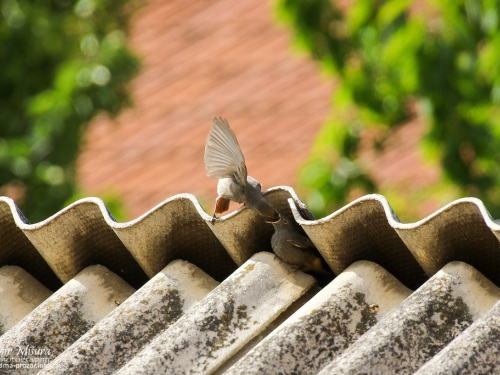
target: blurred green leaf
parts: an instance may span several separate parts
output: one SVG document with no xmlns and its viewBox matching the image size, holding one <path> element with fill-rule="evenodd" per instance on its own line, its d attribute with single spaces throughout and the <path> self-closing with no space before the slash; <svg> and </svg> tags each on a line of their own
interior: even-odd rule
<svg viewBox="0 0 500 375">
<path fill-rule="evenodd" d="M 139 61 L 129 48 L 126 39 L 131 12 L 140 4 L 133 0 L 30 1 L 26 0 L 0 0 L 0 62 L 1 66 L 0 85 L 0 194 L 12 193 L 24 214 L 33 222 L 47 218 L 61 208 L 76 189 L 74 165 L 79 151 L 81 137 L 90 120 L 101 111 L 114 116 L 131 103 L 127 84 L 138 73 Z"/>
<path fill-rule="evenodd" d="M 386 130 L 374 141 L 373 148 L 383 149 L 383 141 L 392 130 L 417 114 L 428 124 L 428 130 L 422 140 L 427 159 L 441 165 L 443 177 L 442 186 L 431 191 L 445 195 L 446 189 L 460 195 L 473 194 L 482 199 L 493 215 L 500 216 L 500 108 L 500 1 L 448 0 L 421 2 L 405 0 L 355 0 L 348 3 L 325 0 L 278 0 L 277 8 L 282 20 L 290 26 L 298 42 L 332 77 L 338 84 L 332 97 L 332 114 L 319 133 L 310 160 L 306 162 L 300 175 L 300 187 L 309 198 L 308 203 L 317 209 L 316 214 L 328 214 L 333 207 L 339 207 L 360 193 L 372 191 L 390 191 L 385 187 L 377 187 L 367 172 L 358 166 L 358 144 L 364 128 L 373 127 Z M 422 199 L 422 194 L 412 193 L 412 197 Z M 438 202 L 437 194 L 432 196 Z"/>
</svg>

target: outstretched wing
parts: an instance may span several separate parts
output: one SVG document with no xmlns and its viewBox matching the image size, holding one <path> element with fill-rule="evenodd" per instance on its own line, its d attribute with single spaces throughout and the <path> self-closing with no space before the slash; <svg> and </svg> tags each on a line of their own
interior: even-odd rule
<svg viewBox="0 0 500 375">
<path fill-rule="evenodd" d="M 221 117 L 217 118 L 215 116 L 212 120 L 213 123 L 207 138 L 204 157 L 206 170 L 208 171 L 208 177 L 217 179 L 228 178 L 232 178 L 234 181 L 242 186 L 246 186 L 247 172 L 244 158 L 234 132 L 230 128 L 226 120 Z"/>
</svg>

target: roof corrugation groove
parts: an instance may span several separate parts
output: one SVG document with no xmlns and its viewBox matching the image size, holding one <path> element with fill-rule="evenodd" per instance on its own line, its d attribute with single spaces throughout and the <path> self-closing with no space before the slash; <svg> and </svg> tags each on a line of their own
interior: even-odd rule
<svg viewBox="0 0 500 375">
<path fill-rule="evenodd" d="M 7 198 L 4 199 L 0 197 L 0 265 L 9 264 L 17 265 L 26 271 L 52 290 L 59 288 L 62 284 L 34 246 L 24 234 L 19 225 L 21 223 L 27 223 L 26 219 L 11 199 Z M 15 216 L 17 221 L 13 220 Z"/>
<path fill-rule="evenodd" d="M 168 199 L 135 220 L 117 224 L 101 200 L 94 198 L 82 199 L 39 224 L 29 224 L 10 198 L 0 197 L 0 323 L 4 333 L 0 338 L 2 353 L 20 361 L 43 355 L 17 353 L 15 347 L 50 350 L 45 359 L 49 363 L 41 373 L 171 373 L 182 372 L 205 373 L 368 373 L 393 372 L 404 373 L 457 373 L 461 371 L 490 373 L 500 370 L 498 355 L 500 324 L 498 317 L 500 293 L 499 256 L 500 225 L 491 218 L 481 201 L 474 198 L 459 199 L 417 223 L 401 224 L 383 196 L 367 195 L 320 220 L 305 220 L 303 204 L 291 187 L 275 187 L 265 192 L 266 199 L 281 212 L 295 218 L 297 229 L 307 233 L 337 277 L 322 289 L 313 285 L 313 278 L 288 266 L 269 253 L 272 228 L 245 206 L 213 222 L 193 195 L 181 194 Z M 6 368 L 15 362 L 1 362 L 0 373 L 37 373 L 41 367 Z M 65 285 L 58 290 L 55 275 Z"/>
<path fill-rule="evenodd" d="M 15 324 L 29 313 L 47 298 L 51 295 L 51 292 L 31 275 L 21 268 L 14 266 L 4 266 L 0 268 L 0 299 L 2 307 L 0 309 L 0 335 L 2 335 Z"/>
</svg>

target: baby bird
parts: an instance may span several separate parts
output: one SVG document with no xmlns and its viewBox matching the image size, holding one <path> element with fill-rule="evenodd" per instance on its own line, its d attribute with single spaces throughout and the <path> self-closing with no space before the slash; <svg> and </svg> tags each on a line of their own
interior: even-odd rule
<svg viewBox="0 0 500 375">
<path fill-rule="evenodd" d="M 206 169 L 208 173 L 208 177 L 219 179 L 217 187 L 218 197 L 217 197 L 212 221 L 216 219 L 216 214 L 220 214 L 228 210 L 230 201 L 234 201 L 239 203 L 243 203 L 261 215 L 267 220 L 276 220 L 277 213 L 267 202 L 264 198 L 261 191 L 261 185 L 257 180 L 252 177 L 247 175 L 247 170 L 245 160 L 235 135 L 226 120 L 221 117 L 217 118 L 215 116 L 212 120 L 213 123 L 206 142 L 204 158 Z"/>
<path fill-rule="evenodd" d="M 279 219 L 270 223 L 274 226 L 275 232 L 271 239 L 271 245 L 274 252 L 281 260 L 295 266 L 304 272 L 311 271 L 327 276 L 331 276 L 329 272 L 325 270 L 320 257 L 315 254 L 316 248 L 309 238 L 298 233 L 291 224 L 290 219 L 280 213 Z"/>
</svg>

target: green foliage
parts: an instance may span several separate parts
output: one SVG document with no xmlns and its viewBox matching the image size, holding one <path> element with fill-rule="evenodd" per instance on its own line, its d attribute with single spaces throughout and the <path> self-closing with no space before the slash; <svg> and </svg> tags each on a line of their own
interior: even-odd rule
<svg viewBox="0 0 500 375">
<path fill-rule="evenodd" d="M 44 219 L 58 210 L 75 191 L 75 173 L 74 166 L 83 132 L 91 119 L 100 112 L 105 112 L 113 116 L 130 103 L 127 86 L 131 78 L 138 72 L 139 62 L 129 49 L 126 42 L 127 27 L 133 3 L 128 0 L 0 0 L 0 121 L 0 193 L 13 192 L 19 196 L 18 204 L 29 219 L 33 221 Z"/>
<path fill-rule="evenodd" d="M 301 173 L 301 182 L 315 203 L 316 214 L 322 215 L 345 203 L 353 189 L 371 192 L 377 189 L 367 171 L 362 170 L 358 160 L 358 145 L 362 128 L 375 125 L 386 133 L 414 115 L 411 104 L 416 104 L 420 115 L 430 126 L 423 142 L 428 153 L 441 164 L 446 183 L 459 188 L 460 193 L 480 197 L 493 215 L 500 215 L 500 105 L 500 2 L 495 0 L 478 1 L 474 0 L 413 2 L 408 0 L 353 0 L 341 10 L 331 0 L 278 0 L 279 16 L 292 26 L 297 44 L 307 50 L 338 83 L 332 103 L 335 112 L 318 137 L 313 155 Z M 375 147 L 383 147 L 383 137 Z"/>
</svg>

